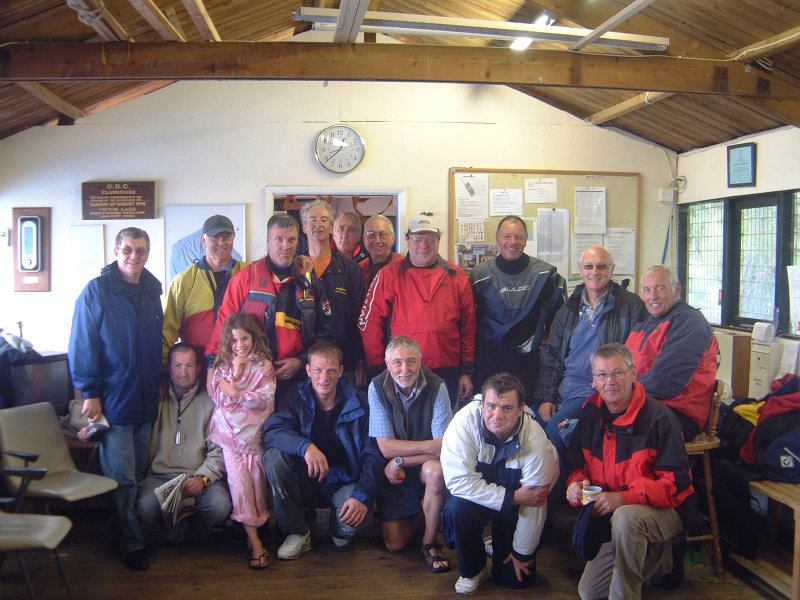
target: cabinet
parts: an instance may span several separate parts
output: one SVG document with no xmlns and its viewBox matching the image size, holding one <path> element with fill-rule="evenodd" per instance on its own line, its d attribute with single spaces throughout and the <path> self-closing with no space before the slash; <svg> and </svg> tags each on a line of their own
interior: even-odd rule
<svg viewBox="0 0 800 600">
<path fill-rule="evenodd" d="M 728 383 L 731 387 L 733 398 L 737 399 L 749 397 L 749 381 L 751 350 L 750 335 L 745 333 L 723 330 L 714 330 L 714 334 L 719 343 L 720 361 L 717 378 Z"/>
<path fill-rule="evenodd" d="M 779 342 L 771 342 L 771 343 L 751 341 L 750 373 L 749 396 L 753 398 L 760 398 L 770 392 L 770 383 L 776 378 L 780 362 L 782 351 L 782 344 Z"/>
</svg>

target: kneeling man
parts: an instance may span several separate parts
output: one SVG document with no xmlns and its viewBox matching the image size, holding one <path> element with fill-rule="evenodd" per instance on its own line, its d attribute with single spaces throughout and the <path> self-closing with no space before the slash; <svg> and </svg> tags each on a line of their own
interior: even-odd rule
<svg viewBox="0 0 800 600">
<path fill-rule="evenodd" d="M 160 400 L 157 418 L 151 440 L 151 464 L 147 477 L 143 480 L 137 505 L 138 515 L 146 529 L 160 531 L 168 543 L 180 543 L 185 537 L 197 541 L 205 541 L 214 533 L 221 533 L 231 512 L 230 492 L 224 480 L 225 466 L 221 447 L 207 439 L 210 418 L 214 410 L 214 403 L 199 383 L 200 366 L 193 346 L 186 342 L 180 342 L 172 346 L 168 354 L 168 365 L 170 382 L 168 396 Z M 154 492 L 157 487 L 182 474 L 187 475 L 182 491 L 183 496 L 195 497 L 195 514 L 182 521 L 175 527 L 163 517 L 158 498 Z"/>
<path fill-rule="evenodd" d="M 482 581 L 489 577 L 482 535 L 484 527 L 491 521 L 493 556 L 491 575 L 500 586 L 520 589 L 530 585 L 536 568 L 535 555 L 547 514 L 546 502 L 550 487 L 559 476 L 558 457 L 555 449 L 525 403 L 525 389 L 517 377 L 509 373 L 498 373 L 485 381 L 481 400 L 474 400 L 456 414 L 446 431 L 442 443 L 441 460 L 446 486 L 450 493 L 442 514 L 443 533 L 448 546 L 457 550 L 460 576 L 455 586 L 456 593 L 467 595 L 474 593 Z"/>
<path fill-rule="evenodd" d="M 273 492 L 277 525 L 288 536 L 278 550 L 277 557 L 284 560 L 294 560 L 311 548 L 310 531 L 304 517 L 303 507 L 330 508 L 330 530 L 335 547 L 343 547 L 349 544 L 355 532 L 369 524 L 376 491 L 376 478 L 383 466 L 374 440 L 369 439 L 369 408 L 365 392 L 357 390 L 343 377 L 342 350 L 328 342 L 318 342 L 309 349 L 306 369 L 309 379 L 290 389 L 279 401 L 277 409 L 265 423 L 262 438 L 266 451 L 264 458 L 267 476 Z"/>
<path fill-rule="evenodd" d="M 592 514 L 598 516 L 610 515 L 611 539 L 602 544 L 596 557 L 586 564 L 579 586 L 581 600 L 605 598 L 612 600 L 636 600 L 640 598 L 642 584 L 663 576 L 662 586 L 671 590 L 679 585 L 683 576 L 683 555 L 685 551 L 684 523 L 691 513 L 695 498 L 681 428 L 676 416 L 665 404 L 646 396 L 644 386 L 637 381 L 633 354 L 628 347 L 615 343 L 602 346 L 591 356 L 594 393 L 586 402 L 569 448 L 570 463 L 575 467 L 568 479 L 567 498 L 572 505 L 581 505 L 583 486 L 600 486 L 604 490 L 595 497 Z"/>
</svg>

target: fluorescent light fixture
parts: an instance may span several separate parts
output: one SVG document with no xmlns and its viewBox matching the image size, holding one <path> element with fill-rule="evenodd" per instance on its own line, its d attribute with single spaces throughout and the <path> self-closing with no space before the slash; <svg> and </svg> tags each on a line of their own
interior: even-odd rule
<svg viewBox="0 0 800 600">
<path fill-rule="evenodd" d="M 524 36 L 514 39 L 509 47 L 514 50 L 518 50 L 519 51 L 527 49 L 533 42 L 533 37 Z M 556 20 L 549 16 L 546 12 L 541 12 L 533 22 L 533 25 L 538 27 L 549 26 Z"/>
<path fill-rule="evenodd" d="M 478 19 L 468 19 L 367 11 L 364 18 L 360 31 L 390 34 L 452 36 L 495 39 L 513 41 L 521 37 L 530 37 L 534 41 L 575 44 L 590 34 L 593 30 L 569 27 L 528 24 Z M 651 51 L 663 51 L 668 48 L 669 38 L 624 33 L 608 32 L 594 39 L 591 43 L 604 46 L 627 48 Z M 339 10 L 308 7 L 303 7 L 293 12 L 293 20 L 312 22 L 314 30 L 333 31 L 336 27 Z"/>
</svg>

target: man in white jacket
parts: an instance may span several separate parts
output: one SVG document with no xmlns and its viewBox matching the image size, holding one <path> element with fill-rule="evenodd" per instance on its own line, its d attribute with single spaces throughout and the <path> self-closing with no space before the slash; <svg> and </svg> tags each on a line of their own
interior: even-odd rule
<svg viewBox="0 0 800 600">
<path fill-rule="evenodd" d="M 481 583 L 491 575 L 496 583 L 505 587 L 522 588 L 530 585 L 536 569 L 535 555 L 546 517 L 546 502 L 550 487 L 556 481 L 559 471 L 557 453 L 525 403 L 524 387 L 517 377 L 508 373 L 500 373 L 488 378 L 483 387 L 481 400 L 473 400 L 456 414 L 444 434 L 441 453 L 441 462 L 446 485 L 450 493 L 442 514 L 442 526 L 446 544 L 457 551 L 460 577 L 455 585 L 456 593 L 467 595 L 475 593 Z M 491 572 L 487 566 L 482 531 L 492 521 L 493 560 Z"/>
</svg>

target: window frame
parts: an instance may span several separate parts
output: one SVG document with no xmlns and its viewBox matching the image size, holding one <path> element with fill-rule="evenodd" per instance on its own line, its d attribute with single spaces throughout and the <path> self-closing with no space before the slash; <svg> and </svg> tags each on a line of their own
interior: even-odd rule
<svg viewBox="0 0 800 600">
<path fill-rule="evenodd" d="M 775 284 L 775 303 L 779 310 L 777 333 L 790 336 L 789 293 L 786 266 L 793 263 L 793 227 L 796 190 L 781 191 L 709 200 L 699 204 L 723 201 L 723 237 L 721 323 L 715 325 L 739 329 L 751 330 L 756 319 L 740 317 L 739 299 L 741 238 L 740 232 L 742 210 L 764 206 L 777 206 L 776 229 L 777 242 L 775 250 L 776 271 Z M 689 207 L 699 203 L 678 205 L 678 277 L 688 286 L 688 221 Z"/>
</svg>

